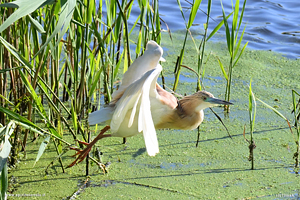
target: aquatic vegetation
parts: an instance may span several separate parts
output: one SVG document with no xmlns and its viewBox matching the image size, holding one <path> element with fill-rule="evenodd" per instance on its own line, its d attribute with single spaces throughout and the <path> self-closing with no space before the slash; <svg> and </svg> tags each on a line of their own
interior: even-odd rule
<svg viewBox="0 0 300 200">
<path fill-rule="evenodd" d="M 173 91 L 175 91 L 177 87 L 179 80 L 180 73 L 184 55 L 185 48 L 187 40 L 188 33 L 190 32 L 189 28 L 190 29 L 193 23 L 195 18 L 198 11 L 198 9 L 202 0 L 194 0 L 192 6 L 190 13 L 188 22 L 186 24 L 186 28 L 185 37 L 183 42 L 183 46 L 181 49 L 180 54 L 177 58 L 177 59 L 174 72 L 175 76 L 175 79 L 173 87 Z M 184 14 L 181 5 L 180 0 L 177 0 L 178 5 L 180 9 L 183 18 L 185 22 L 185 19 Z M 211 5 L 211 1 L 209 1 L 208 4 L 208 9 Z M 198 76 L 199 78 L 199 73 Z"/>
<path fill-rule="evenodd" d="M 286 121 L 294 139 L 296 146 L 296 152 L 292 155 L 295 160 L 295 162 L 294 171 L 298 173 L 299 163 L 299 154 L 300 146 L 299 148 L 300 134 L 299 124 L 300 112 L 299 105 L 300 101 L 300 97 L 297 102 L 297 100 L 296 95 L 300 96 L 295 90 L 292 90 L 293 111 L 292 112 L 294 115 L 294 128 L 296 131 L 296 137 L 294 136 L 292 126 L 291 128 L 290 121 L 274 107 L 255 97 L 252 90 L 251 83 L 253 81 L 250 81 L 249 92 L 249 106 L 250 128 L 250 140 L 247 140 L 245 136 L 245 127 L 243 134 L 245 139 L 249 144 L 249 149 L 250 153 L 249 157 L 249 161 L 251 161 L 251 169 L 254 169 L 254 160 L 253 151 L 256 146 L 254 141 L 253 138 L 253 134 L 255 122 L 256 110 L 256 99 L 260 102 L 266 107 L 270 109 L 280 117 Z"/>
<path fill-rule="evenodd" d="M 225 29 L 227 44 L 227 49 L 229 53 L 230 57 L 230 60 L 227 72 L 226 71 L 224 67 L 224 66 L 219 58 L 217 58 L 221 69 L 225 79 L 227 80 L 225 95 L 225 100 L 228 101 L 230 100 L 232 78 L 233 70 L 247 46 L 248 42 L 245 43 L 241 50 L 239 50 L 242 41 L 246 26 L 245 25 L 240 37 L 239 34 L 245 9 L 246 1 L 247 0 L 244 0 L 243 6 L 239 17 L 239 0 L 236 0 L 234 8 L 231 28 L 229 28 L 228 22 L 225 13 L 224 9 L 222 4 L 223 17 Z M 229 112 L 229 105 L 224 106 L 225 111 Z"/>
<path fill-rule="evenodd" d="M 136 44 L 136 55 L 143 54 L 145 43 L 150 39 L 154 39 L 159 42 L 161 33 L 158 1 L 153 1 L 153 9 L 149 1 L 138 1 L 141 13 L 130 31 L 127 18 L 130 14 L 133 1 L 83 1 L 77 4 L 75 0 L 61 1 L 35 1 L 14 2 L 1 4 L 0 8 L 3 18 L 3 22 L 0 27 L 1 56 L 0 81 L 1 90 L 0 95 L 0 122 L 3 124 L 12 119 L 27 126 L 19 126 L 14 132 L 15 141 L 12 164 L 17 160 L 20 151 L 25 151 L 28 138 L 44 137 L 39 153 L 38 158 L 42 155 L 45 145 L 52 142 L 56 148 L 58 156 L 57 160 L 61 163 L 62 172 L 64 168 L 61 158 L 65 153 L 65 148 L 71 144 L 63 140 L 65 131 L 71 133 L 75 142 L 79 137 L 86 141 L 90 132 L 88 124 L 85 119 L 92 110 L 99 109 L 101 105 L 99 96 L 103 94 L 105 103 L 110 103 L 113 90 L 120 74 L 124 73 L 131 64 L 131 49 L 130 44 Z M 137 22 L 140 22 L 138 38 L 136 42 L 130 40 L 131 35 L 136 28 Z M 33 129 L 39 130 L 44 134 L 35 133 Z M 31 10 L 26 8 L 31 6 Z"/>
<path fill-rule="evenodd" d="M 294 90 L 292 90 L 292 97 L 293 107 L 293 111 L 292 111 L 294 115 L 294 127 L 296 130 L 296 134 L 297 132 L 296 138 L 294 138 L 296 146 L 296 152 L 294 154 L 295 163 L 295 167 L 298 171 L 299 167 L 299 163 L 300 145 L 300 128 L 299 124 L 300 114 L 300 94 Z M 296 95 L 297 95 L 299 99 L 297 100 Z"/>
<path fill-rule="evenodd" d="M 24 12 L 24 17 L 10 21 L 6 29 L 0 21 L 0 123 L 7 126 L 12 120 L 16 125 L 9 140 L 12 146 L 8 164 L 13 164 L 25 156 L 11 174 L 19 179 L 20 184 L 12 194 L 44 191 L 49 199 L 62 199 L 74 193 L 78 180 L 83 178 L 82 174 L 90 174 L 89 179 L 101 186 L 88 187 L 78 197 L 83 199 L 115 197 L 117 199 L 125 195 L 131 198 L 139 198 L 150 193 L 155 198 L 189 198 L 205 199 L 214 198 L 251 198 L 255 196 L 265 197 L 287 191 L 296 195 L 299 182 L 295 177 L 290 163 L 294 164 L 294 141 L 290 140 L 290 134 L 285 134 L 286 126 L 279 123 L 267 109 L 261 110 L 254 116 L 255 104 L 252 100 L 252 116 L 247 108 L 251 95 L 232 92 L 230 96 L 236 106 L 232 108 L 232 116 L 224 120 L 232 134 L 233 141 L 224 136 L 224 130 L 212 114 L 206 112 L 207 120 L 203 125 L 203 134 L 200 142 L 201 148 L 195 149 L 195 132 L 160 131 L 158 135 L 162 153 L 154 159 L 146 156 L 141 137 L 130 139 L 128 145 L 118 145 L 122 142 L 113 138 L 98 143 L 103 154 L 101 159 L 99 151 L 91 151 L 85 169 L 83 164 L 66 170 L 66 166 L 72 162 L 69 147 L 75 144 L 81 146 L 76 140 L 88 141 L 102 129 L 100 125 L 94 129 L 90 128 L 86 120 L 88 114 L 93 110 L 98 109 L 111 99 L 110 94 L 118 88 L 120 78 L 135 58 L 143 53 L 146 42 L 150 39 L 164 42 L 164 46 L 172 53 L 176 52 L 165 38 L 170 38 L 171 34 L 161 34 L 164 15 L 159 15 L 158 1 L 151 2 L 143 0 L 137 0 L 141 13 L 132 25 L 127 22 L 133 5 L 133 1 L 102 1 L 95 7 L 96 1 L 47 1 L 42 5 L 33 0 L 25 1 L 27 4 L 36 3 L 37 10 Z M 290 111 L 291 103 L 283 89 L 292 86 L 298 90 L 297 82 L 288 74 L 298 75 L 294 69 L 299 63 L 267 56 L 269 52 L 263 52 L 243 49 L 243 57 L 237 52 L 234 62 L 239 58 L 238 64 L 245 66 L 251 62 L 251 69 L 235 68 L 236 78 L 232 75 L 233 88 L 244 92 L 245 82 L 251 74 L 256 90 L 254 99 L 273 98 L 277 91 L 281 92 L 276 105 L 286 112 Z M 208 32 L 210 8 L 207 8 L 208 15 L 201 40 L 189 36 L 194 31 L 189 32 L 181 67 L 189 67 L 198 78 L 197 82 L 190 83 L 182 82 L 176 91 L 192 93 L 192 88 L 214 90 L 216 95 L 222 93 L 224 85 L 220 70 L 215 70 L 218 63 L 204 54 L 206 49 L 213 45 L 221 62 L 226 59 L 219 44 L 207 42 L 224 23 L 224 19 L 211 33 Z M 252 138 L 261 148 L 255 149 L 255 171 L 248 170 L 248 154 L 250 149 L 246 148 L 241 128 L 248 119 L 248 112 L 252 119 Z M 6 20 L 17 10 L 13 4 L 0 6 L 1 20 Z M 295 92 L 296 117 L 299 121 L 299 108 Z M 167 61 L 175 62 L 177 57 L 173 59 L 172 55 L 167 55 Z M 285 79 L 279 80 L 275 73 L 282 74 Z M 113 183 L 109 187 L 102 186 L 103 182 Z M 106 172 L 111 161 L 110 173 L 102 176 Z M 296 145 L 299 138 L 295 133 Z M 227 20 L 234 14 L 226 15 Z M 99 192 L 99 187 L 103 187 L 103 192 Z M 171 33 L 174 40 L 176 33 Z M 201 83 L 204 77 L 206 82 Z M 4 171 L 3 182 L 6 176 Z"/>
<path fill-rule="evenodd" d="M 295 94 L 299 94 L 293 90 L 292 94 L 293 98 L 293 106 L 294 104 L 293 110 L 295 118 L 295 128 L 297 132 L 297 138 L 295 138 L 293 133 L 292 128 L 290 124 L 290 121 L 282 114 L 275 108 L 269 105 L 261 100 L 257 98 L 257 100 L 261 102 L 262 104 L 276 113 L 276 114 L 287 122 L 289 129 L 291 133 L 294 138 L 294 139 L 297 149 L 293 156 L 294 160 L 295 158 L 295 163 L 294 172 L 295 170 L 298 174 L 299 162 L 299 131 L 298 124 L 297 124 L 299 120 L 299 109 L 297 112 L 297 105 L 295 99 Z"/>
<path fill-rule="evenodd" d="M 254 170 L 254 150 L 256 147 L 254 140 L 253 134 L 254 130 L 256 113 L 256 99 L 252 90 L 252 85 L 251 87 L 252 81 L 251 79 L 249 87 L 249 101 L 248 105 L 250 128 L 250 140 L 246 139 L 245 134 L 245 126 L 244 129 L 243 135 L 245 139 L 249 144 L 249 156 L 248 160 L 251 161 L 251 169 Z"/>
<path fill-rule="evenodd" d="M 208 0 L 207 4 L 206 21 L 203 25 L 204 29 L 204 33 L 198 47 L 190 31 L 190 29 L 196 16 L 198 10 L 202 0 L 197 0 L 193 2 L 188 22 L 186 24 L 186 28 L 185 37 L 183 42 L 183 46 L 181 49 L 180 54 L 177 59 L 174 72 L 175 76 L 173 87 L 173 91 L 175 91 L 177 87 L 179 82 L 179 78 L 181 71 L 181 66 L 191 71 L 197 75 L 197 80 L 196 91 L 200 90 L 205 89 L 204 85 L 202 83 L 205 73 L 205 64 L 203 67 L 204 59 L 205 45 L 208 40 L 221 28 L 224 23 L 223 19 L 213 30 L 208 36 L 208 28 L 210 20 L 210 16 L 212 1 Z M 193 40 L 195 47 L 196 52 L 197 50 L 197 71 L 194 70 L 187 66 L 182 64 L 183 62 L 184 53 L 187 40 L 188 32 Z M 221 122 L 225 128 L 229 136 L 231 137 L 226 127 L 219 116 L 210 108 L 210 109 Z M 196 145 L 197 148 L 200 138 L 200 127 L 197 128 L 198 133 Z M 184 14 L 179 0 L 177 0 L 178 5 L 180 9 L 183 18 L 185 22 Z M 206 58 L 206 62 L 208 62 L 209 56 Z M 227 19 L 232 14 L 230 14 L 225 18 Z"/>
<path fill-rule="evenodd" d="M 134 1 L 98 1 L 78 1 L 71 0 L 63 1 L 44 1 L 44 4 L 31 0 L 26 2 L 32 4 L 32 10 L 24 10 L 21 4 L 2 4 L 0 10 L 3 21 L 0 27 L 0 66 L 0 118 L 1 124 L 6 125 L 13 121 L 16 125 L 9 140 L 12 145 L 10 162 L 12 164 L 22 156 L 21 151 L 25 151 L 31 145 L 30 140 L 38 141 L 37 153 L 33 159 L 33 165 L 37 166 L 42 157 L 49 148 L 54 152 L 45 171 L 46 175 L 56 163 L 59 167 L 59 171 L 66 172 L 65 157 L 70 156 L 69 147 L 74 144 L 84 147 L 76 141 L 81 140 L 88 142 L 90 137 L 103 128 L 99 126 L 95 130 L 90 128 L 86 120 L 89 113 L 94 110 L 98 109 L 111 100 L 111 93 L 118 88 L 120 77 L 130 66 L 134 58 L 141 55 L 148 40 L 152 39 L 160 43 L 162 39 L 162 32 L 163 16 L 159 15 L 158 0 L 152 2 L 143 0 L 137 1 L 141 12 L 132 25 L 128 21 Z M 201 82 L 208 73 L 205 65 L 213 59 L 205 54 L 208 42 L 220 28 L 225 25 L 228 52 L 230 56 L 229 68 L 225 69 L 223 58 L 219 57 L 218 61 L 222 70 L 216 77 L 222 73 L 226 81 L 226 94 L 228 101 L 232 96 L 231 83 L 234 78 L 233 69 L 238 65 L 248 43 L 241 45 L 245 28 L 240 32 L 246 0 L 239 12 L 239 1 L 235 2 L 235 7 L 232 13 L 227 14 L 223 13 L 223 20 L 209 33 L 210 20 L 211 0 L 208 1 L 206 22 L 203 26 L 205 31 L 200 40 L 195 39 L 190 29 L 196 18 L 201 2 L 195 0 L 192 5 L 184 34 L 184 42 L 179 54 L 176 58 L 174 90 L 178 89 L 179 77 L 182 66 L 197 75 L 195 90 L 204 89 L 206 85 Z M 256 101 L 261 101 L 253 95 L 250 83 L 249 100 L 250 132 L 249 147 L 253 170 L 254 168 L 254 131 L 256 107 Z M 299 154 L 299 107 L 296 102 L 298 93 L 293 92 L 294 110 L 297 135 L 295 140 L 298 150 L 294 155 L 297 163 Z M 96 163 L 105 174 L 107 168 L 100 159 L 88 158 L 87 162 L 86 175 L 92 168 L 87 163 Z M 189 65 L 187 60 L 187 52 L 189 39 L 193 44 L 192 48 L 195 52 L 196 61 Z M 164 154 L 170 157 L 176 154 L 181 155 L 181 151 L 168 152 Z M 181 150 L 188 151 L 189 144 L 181 144 Z M 207 174 L 218 171 L 213 167 L 206 170 Z M 233 16 L 233 25 L 229 28 L 228 21 Z M 128 163 L 117 161 L 128 168 Z M 196 162 L 197 153 L 191 155 Z M 171 33 L 168 29 L 167 37 L 171 38 Z M 209 126 L 205 125 L 205 131 L 209 132 Z M 215 150 L 207 150 L 212 156 Z M 201 174 L 199 168 L 192 171 Z M 158 169 L 157 165 L 153 164 L 153 169 Z M 215 143 L 222 143 L 219 138 Z M 21 17 L 13 18 L 19 13 Z M 179 0 L 178 4 L 183 15 Z M 223 148 L 229 148 L 226 143 Z M 259 165 L 255 162 L 255 169 Z M 115 173 L 119 170 L 112 169 Z M 196 149 L 201 153 L 202 149 Z M 127 155 L 127 159 L 133 159 Z M 197 167 L 202 166 L 197 163 Z"/>
</svg>

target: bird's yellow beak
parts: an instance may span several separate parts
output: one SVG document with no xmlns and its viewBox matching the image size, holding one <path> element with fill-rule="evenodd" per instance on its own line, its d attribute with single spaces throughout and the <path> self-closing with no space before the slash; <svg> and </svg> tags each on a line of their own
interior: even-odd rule
<svg viewBox="0 0 300 200">
<path fill-rule="evenodd" d="M 209 97 L 204 101 L 207 102 L 208 102 L 212 104 L 218 105 L 222 104 L 223 105 L 233 105 L 233 103 L 223 100 L 211 97 Z"/>
</svg>

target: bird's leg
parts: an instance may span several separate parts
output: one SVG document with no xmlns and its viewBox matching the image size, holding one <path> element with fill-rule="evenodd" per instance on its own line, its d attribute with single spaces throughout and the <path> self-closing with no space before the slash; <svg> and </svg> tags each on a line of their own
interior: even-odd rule
<svg viewBox="0 0 300 200">
<path fill-rule="evenodd" d="M 74 161 L 66 168 L 69 168 L 73 166 L 77 163 L 79 163 L 83 161 L 86 156 L 87 156 L 91 149 L 94 144 L 99 140 L 106 137 L 110 137 L 111 135 L 112 134 L 108 134 L 104 135 L 104 134 L 110 127 L 111 126 L 107 126 L 103 128 L 99 134 L 92 142 L 88 143 L 82 141 L 78 141 L 78 142 L 87 146 L 84 150 L 81 150 L 77 148 L 71 147 L 69 148 L 78 152 L 72 157 L 78 156 L 75 161 Z"/>
</svg>

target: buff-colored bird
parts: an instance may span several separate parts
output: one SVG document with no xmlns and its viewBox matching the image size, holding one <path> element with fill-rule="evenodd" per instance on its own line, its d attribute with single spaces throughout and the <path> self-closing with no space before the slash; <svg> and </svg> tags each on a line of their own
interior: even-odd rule
<svg viewBox="0 0 300 200">
<path fill-rule="evenodd" d="M 204 116 L 203 109 L 221 104 L 229 105 L 233 103 L 215 98 L 211 93 L 204 91 L 200 91 L 192 95 L 186 96 L 180 100 L 165 90 L 157 84 L 157 79 L 163 67 L 158 63 L 165 60 L 162 58 L 163 50 L 154 40 L 147 43 L 146 49 L 143 55 L 135 60 L 124 75 L 120 88 L 113 93 L 111 102 L 108 106 L 101 109 L 90 114 L 88 120 L 90 125 L 105 122 L 110 125 L 111 130 L 111 134 L 104 134 L 109 128 L 109 126 L 105 127 L 97 137 L 90 144 L 84 143 L 88 147 L 82 151 L 78 150 L 79 157 L 71 164 L 73 166 L 77 160 L 82 161 L 92 147 L 99 139 L 112 136 L 117 137 L 128 137 L 143 133 L 145 143 L 147 152 L 150 156 L 155 156 L 159 151 L 159 147 L 156 134 L 156 129 L 162 129 L 167 128 L 174 129 L 191 130 L 196 128 L 202 123 Z"/>
</svg>

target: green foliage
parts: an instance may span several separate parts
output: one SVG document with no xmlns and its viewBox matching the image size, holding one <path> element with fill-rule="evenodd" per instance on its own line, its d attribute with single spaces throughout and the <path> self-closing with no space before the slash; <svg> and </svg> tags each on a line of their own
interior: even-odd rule
<svg viewBox="0 0 300 200">
<path fill-rule="evenodd" d="M 295 168 L 299 168 L 299 163 L 300 145 L 300 127 L 299 123 L 300 115 L 300 94 L 294 90 L 292 90 L 292 96 L 293 108 L 294 120 L 295 122 L 294 127 L 296 130 L 297 135 L 295 139 L 295 141 L 297 149 L 294 155 L 295 161 Z M 298 102 L 297 100 L 298 98 Z"/>
<path fill-rule="evenodd" d="M 179 82 L 179 78 L 183 61 L 185 46 L 187 41 L 187 37 L 190 29 L 193 23 L 197 13 L 199 7 L 202 0 L 194 0 L 192 6 L 188 21 L 186 27 L 186 31 L 185 38 L 183 44 L 183 46 L 177 59 L 174 72 L 175 74 L 175 79 L 173 87 L 173 91 L 175 91 L 177 87 Z M 184 13 L 183 11 L 179 0 L 177 0 L 177 2 L 184 20 L 185 20 Z"/>
<path fill-rule="evenodd" d="M 40 158 L 44 152 L 49 142 L 50 138 L 50 136 L 47 136 L 41 144 L 38 152 L 36 160 L 34 164 L 35 166 L 36 163 Z"/>
<path fill-rule="evenodd" d="M 294 90 L 292 90 L 292 95 L 293 109 L 292 113 L 294 114 L 294 119 L 295 123 L 294 127 L 296 130 L 296 134 L 297 132 L 296 138 L 294 137 L 293 130 L 288 119 L 281 113 L 275 108 L 272 106 L 257 98 L 255 98 L 263 104 L 263 105 L 271 110 L 277 115 L 286 121 L 294 138 L 294 139 L 296 146 L 296 152 L 294 153 L 295 165 L 295 170 L 298 174 L 299 164 L 299 160 L 300 148 L 299 144 L 300 140 L 300 132 L 299 125 L 300 109 L 299 105 L 300 99 L 300 95 Z M 297 100 L 296 95 L 298 95 L 298 96 L 299 99 L 297 104 Z"/>
<path fill-rule="evenodd" d="M 254 128 L 255 123 L 256 111 L 256 99 L 253 92 L 252 93 L 252 88 L 251 83 L 252 85 L 252 80 L 250 81 L 249 92 L 249 110 L 250 126 L 251 139 L 252 141 Z"/>
<path fill-rule="evenodd" d="M 0 27 L 0 58 L 1 62 L 0 69 L 0 80 L 4 76 L 9 78 L 5 85 L 10 85 L 11 90 L 5 90 L 5 93 L 0 92 L 0 123 L 4 123 L 9 120 L 23 127 L 13 136 L 18 137 L 25 150 L 28 136 L 38 137 L 34 134 L 45 135 L 45 139 L 40 148 L 36 161 L 41 157 L 47 145 L 51 140 L 56 145 L 57 153 L 61 156 L 62 144 L 69 146 L 68 142 L 63 140 L 62 127 L 66 127 L 76 141 L 79 133 L 86 140 L 89 129 L 86 119 L 92 109 L 92 105 L 102 106 L 97 94 L 103 95 L 106 103 L 110 102 L 115 83 L 120 73 L 125 72 L 132 62 L 130 45 L 136 43 L 136 56 L 141 55 L 148 40 L 153 39 L 160 43 L 161 33 L 159 10 L 157 0 L 152 2 L 146 0 L 138 1 L 141 13 L 130 31 L 128 27 L 128 20 L 134 0 L 126 1 L 77 1 L 73 0 L 55 1 L 51 0 L 37 1 L 14 1 L 0 5 L 0 11 L 3 15 Z M 129 38 L 140 22 L 138 40 L 132 42 Z M 26 130 L 24 135 L 18 134 L 21 129 Z M 106 17 L 102 14 L 104 7 L 107 12 Z M 73 120 L 66 120 L 69 116 Z"/>
<path fill-rule="evenodd" d="M 243 134 L 246 140 L 249 144 L 249 161 L 251 161 L 251 168 L 253 171 L 254 167 L 254 150 L 256 146 L 254 140 L 253 134 L 254 130 L 256 113 L 256 99 L 252 90 L 252 80 L 250 81 L 249 90 L 249 102 L 248 107 L 249 113 L 250 131 L 250 140 L 247 140 L 245 136 L 245 129 Z"/>
<path fill-rule="evenodd" d="M 194 0 L 193 3 L 189 17 L 188 23 L 187 25 L 187 29 L 190 29 L 193 23 L 195 18 L 198 11 L 198 9 L 202 0 Z M 208 14 L 209 16 L 209 13 Z"/>
<path fill-rule="evenodd" d="M 233 69 L 237 64 L 237 63 L 244 51 L 248 43 L 247 41 L 239 52 L 240 46 L 242 41 L 246 26 L 244 28 L 240 36 L 239 37 L 239 32 L 242 24 L 243 16 L 245 10 L 246 0 L 244 0 L 243 6 L 239 17 L 239 0 L 236 0 L 233 12 L 232 23 L 231 28 L 229 27 L 228 20 L 229 17 L 232 13 L 230 15 L 226 16 L 223 6 L 222 2 L 221 1 L 223 18 L 225 29 L 226 39 L 227 43 L 227 47 L 230 57 L 230 61 L 227 72 L 227 73 L 228 74 L 223 76 L 225 77 L 227 81 L 225 95 L 225 100 L 230 102 L 231 85 Z M 221 61 L 218 59 L 219 64 L 224 75 L 225 74 L 225 70 Z M 229 113 L 229 106 L 225 106 L 225 110 Z"/>
</svg>

